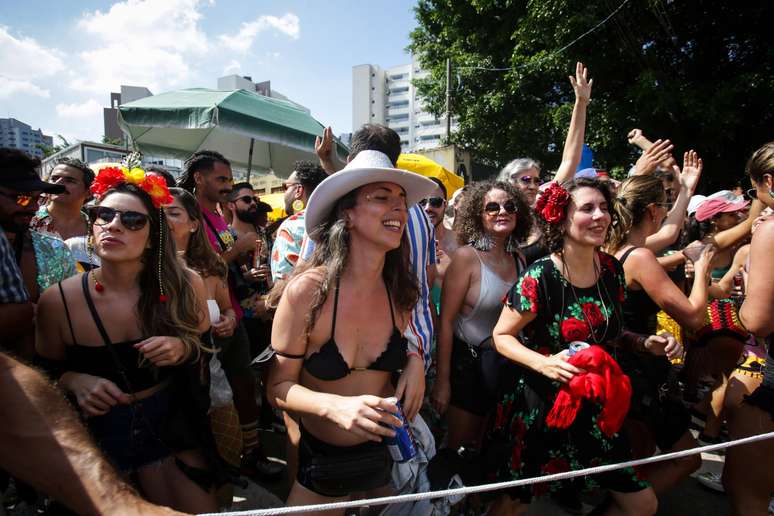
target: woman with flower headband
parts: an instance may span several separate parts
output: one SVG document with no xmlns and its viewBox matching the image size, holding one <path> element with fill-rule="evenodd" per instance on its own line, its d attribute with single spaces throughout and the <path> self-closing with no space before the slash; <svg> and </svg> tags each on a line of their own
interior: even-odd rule
<svg viewBox="0 0 774 516">
<path fill-rule="evenodd" d="M 619 338 L 622 330 L 621 304 L 625 293 L 622 267 L 613 257 L 600 251 L 611 223 L 611 195 L 606 185 L 596 179 L 577 179 L 562 186 L 552 184 L 539 199 L 536 209 L 551 254 L 536 261 L 526 269 L 507 295 L 506 304 L 494 330 L 494 344 L 498 352 L 512 361 L 511 374 L 507 375 L 501 385 L 503 394 L 487 441 L 486 456 L 495 467 L 495 475 L 502 480 L 526 478 L 629 460 L 630 445 L 618 432 L 629 406 L 630 384 L 608 352 Z M 517 513 L 535 497 L 550 492 L 566 500 L 600 487 L 609 490 L 612 499 L 605 514 L 654 514 L 658 500 L 649 484 L 639 479 L 631 467 L 598 475 L 519 488 L 500 498 L 490 514 Z M 602 390 L 583 394 L 586 384 Z"/>
<path fill-rule="evenodd" d="M 136 474 L 141 491 L 150 501 L 188 512 L 208 512 L 217 508 L 211 489 L 213 481 L 200 446 L 211 443 L 205 411 L 200 410 L 206 401 L 207 363 L 202 359 L 200 335 L 210 327 L 206 312 L 206 290 L 201 278 L 180 266 L 161 207 L 172 201 L 164 179 L 146 174 L 141 168 L 128 167 L 102 169 L 91 187 L 98 203 L 89 210 L 92 244 L 102 267 L 66 280 L 45 291 L 38 305 L 36 347 L 61 388 L 75 399 L 100 447 L 123 474 Z"/>
<path fill-rule="evenodd" d="M 437 377 L 430 399 L 440 414 L 447 414 L 448 429 L 447 446 L 454 451 L 461 445 L 480 444 L 483 420 L 494 402 L 486 387 L 487 376 L 481 366 L 481 353 L 484 348 L 491 348 L 492 331 L 502 309 L 502 300 L 524 266 L 524 260 L 518 250 L 518 243 L 530 232 L 532 225 L 531 211 L 523 194 L 509 183 L 488 181 L 472 184 L 467 191 L 465 200 L 456 217 L 458 248 L 453 255 L 443 282 L 437 357 Z"/>
</svg>

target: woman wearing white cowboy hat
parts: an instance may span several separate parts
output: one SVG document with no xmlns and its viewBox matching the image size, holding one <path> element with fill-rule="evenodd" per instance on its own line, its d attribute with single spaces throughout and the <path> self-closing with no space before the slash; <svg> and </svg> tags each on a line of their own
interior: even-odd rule
<svg viewBox="0 0 774 516">
<path fill-rule="evenodd" d="M 285 287 L 274 318 L 271 342 L 277 357 L 270 374 L 269 398 L 276 406 L 300 417 L 301 436 L 297 477 L 288 499 L 289 506 L 349 498 L 350 494 L 384 488 L 389 481 L 392 462 L 383 439 L 395 434 L 388 425 L 400 426 L 396 405 L 387 399 L 396 393 L 390 378 L 407 363 L 407 342 L 402 335 L 419 292 L 409 268 L 404 231 L 407 219 L 407 207 L 432 193 L 435 183 L 418 175 L 395 169 L 386 155 L 376 151 L 362 151 L 341 171 L 322 181 L 309 199 L 305 221 L 307 232 L 317 245 L 311 260 L 298 268 Z"/>
</svg>

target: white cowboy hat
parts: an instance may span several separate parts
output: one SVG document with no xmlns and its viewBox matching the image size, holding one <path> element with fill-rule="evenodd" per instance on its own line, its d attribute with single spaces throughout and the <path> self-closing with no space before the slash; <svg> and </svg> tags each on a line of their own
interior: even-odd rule
<svg viewBox="0 0 774 516">
<path fill-rule="evenodd" d="M 406 194 L 407 205 L 410 206 L 433 193 L 437 183 L 415 173 L 396 169 L 385 153 L 372 150 L 365 150 L 358 153 L 346 166 L 343 170 L 333 174 L 321 182 L 315 189 L 309 199 L 305 213 L 305 226 L 307 234 L 315 241 L 319 241 L 319 235 L 314 230 L 327 219 L 331 211 L 339 200 L 348 193 L 364 185 L 381 182 L 393 183 L 402 187 Z"/>
</svg>

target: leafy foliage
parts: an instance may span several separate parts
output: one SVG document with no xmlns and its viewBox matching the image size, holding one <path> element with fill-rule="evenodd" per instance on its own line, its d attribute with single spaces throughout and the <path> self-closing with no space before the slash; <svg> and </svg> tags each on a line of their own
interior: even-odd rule
<svg viewBox="0 0 774 516">
<path fill-rule="evenodd" d="M 528 156 L 543 161 L 547 169 L 555 169 L 559 163 L 574 99 L 568 76 L 577 60 L 586 63 L 594 80 L 585 142 L 595 151 L 595 167 L 620 170 L 635 162 L 637 153 L 625 138 L 630 129 L 638 127 L 650 138 L 671 138 L 679 162 L 684 151 L 694 147 L 705 161 L 705 176 L 720 187 L 742 178 L 744 162 L 754 149 L 774 137 L 774 54 L 769 25 L 774 16 L 774 2 L 739 3 L 728 0 L 630 0 L 609 21 L 562 52 L 556 52 L 599 23 L 620 5 L 619 0 L 420 0 L 415 10 L 419 26 L 411 33 L 410 49 L 430 75 L 415 82 L 430 111 L 441 116 L 445 109 L 445 59 L 452 59 L 452 114 L 459 119 L 459 131 L 452 135 L 452 142 L 472 150 L 477 159 L 499 167 L 512 158 Z M 480 68 L 510 68 L 502 72 Z"/>
</svg>

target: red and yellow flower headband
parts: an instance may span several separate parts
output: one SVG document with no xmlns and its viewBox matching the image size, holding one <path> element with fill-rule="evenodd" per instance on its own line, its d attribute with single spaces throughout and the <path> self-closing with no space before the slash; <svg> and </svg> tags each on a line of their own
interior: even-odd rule
<svg viewBox="0 0 774 516">
<path fill-rule="evenodd" d="M 150 196 L 154 207 L 159 208 L 165 205 L 172 203 L 173 199 L 164 179 L 160 176 L 147 174 L 142 168 L 137 167 L 129 168 L 123 165 L 118 167 L 108 167 L 101 169 L 90 187 L 91 192 L 99 199 L 108 191 L 124 183 L 136 185 Z"/>
</svg>

